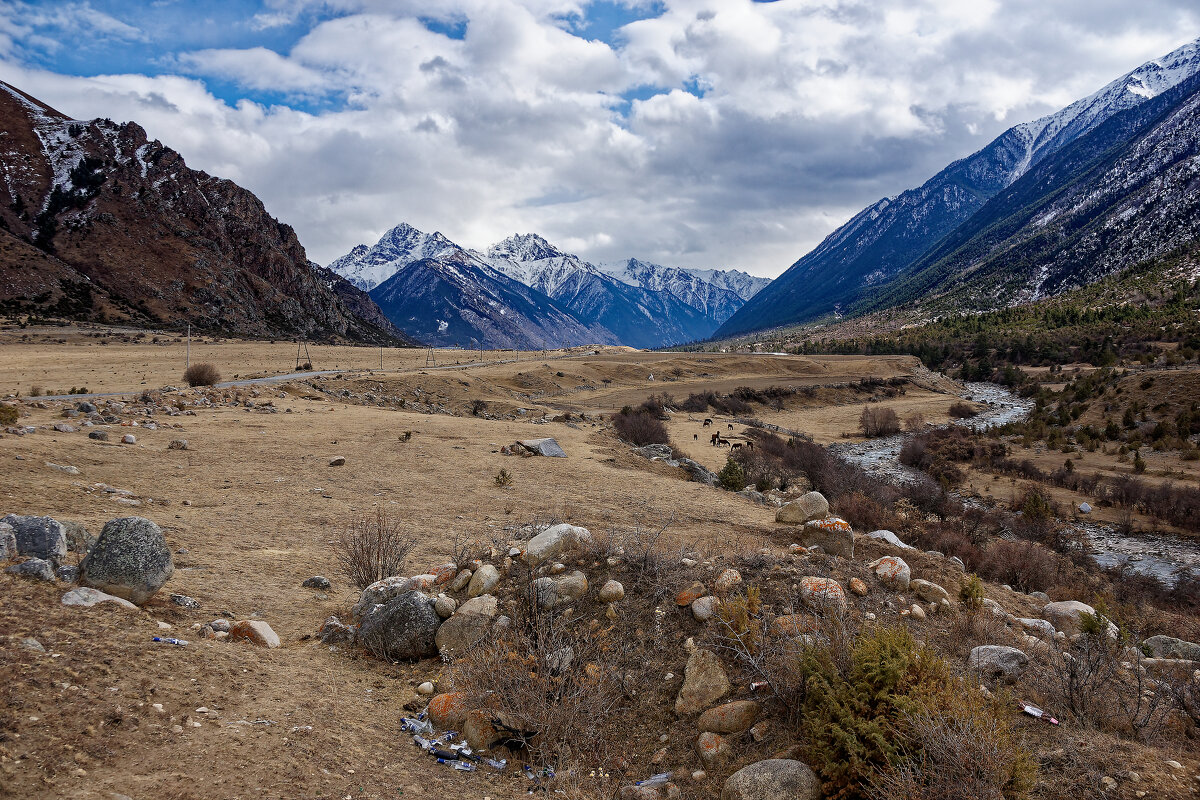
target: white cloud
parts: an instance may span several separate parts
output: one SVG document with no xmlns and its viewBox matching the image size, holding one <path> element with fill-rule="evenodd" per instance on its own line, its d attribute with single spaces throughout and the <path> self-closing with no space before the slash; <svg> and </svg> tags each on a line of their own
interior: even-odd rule
<svg viewBox="0 0 1200 800">
<path fill-rule="evenodd" d="M 662 16 L 627 25 L 611 45 L 573 35 L 588 7 L 586 0 L 272 0 L 253 23 L 265 28 L 311 21 L 310 30 L 284 55 L 262 48 L 213 48 L 178 54 L 173 62 L 190 77 L 129 75 L 74 78 L 20 65 L 20 51 L 38 31 L 0 12 L 0 76 L 72 115 L 132 119 L 185 155 L 191 165 L 236 180 L 259 194 L 273 213 L 294 226 L 314 260 L 326 262 L 402 220 L 478 247 L 516 231 L 534 230 L 598 260 L 632 255 L 680 265 L 740 267 L 775 275 L 867 203 L 921 182 L 950 161 L 982 146 L 1005 127 L 1058 108 L 1200 32 L 1200 19 L 1187 0 L 1147 0 L 1141 6 L 1098 0 L 1085 8 L 1065 0 L 911 0 L 901 5 L 859 0 L 667 0 Z M 244 101 L 229 106 L 205 89 L 206 77 L 315 101 L 308 112 Z M 456 40 L 430 30 L 419 18 L 466 23 L 464 38 Z M 621 94 L 647 85 L 658 94 L 625 104 Z"/>
</svg>

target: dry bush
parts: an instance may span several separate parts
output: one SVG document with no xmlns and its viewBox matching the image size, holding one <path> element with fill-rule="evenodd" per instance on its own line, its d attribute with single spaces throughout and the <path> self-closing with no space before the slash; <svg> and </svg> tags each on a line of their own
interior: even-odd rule
<svg viewBox="0 0 1200 800">
<path fill-rule="evenodd" d="M 17 408 L 13 406 L 4 404 L 0 404 L 0 424 L 5 425 L 11 425 L 16 423 L 19 417 L 19 412 Z"/>
<path fill-rule="evenodd" d="M 221 377 L 220 373 L 216 367 L 210 363 L 204 362 L 190 365 L 185 371 L 182 378 L 192 387 L 201 386 L 210 386 L 214 385 L 220 381 Z"/>
<path fill-rule="evenodd" d="M 889 408 L 873 408 L 869 406 L 863 408 L 859 423 L 859 428 L 864 435 L 870 438 L 892 435 L 898 433 L 900 429 L 900 421 L 895 411 Z"/>
<path fill-rule="evenodd" d="M 590 546 L 594 560 L 602 560 L 612 556 L 619 556 L 628 572 L 627 581 L 630 587 L 646 594 L 655 601 L 674 594 L 681 582 L 680 552 L 669 548 L 668 532 L 675 522 L 674 514 L 654 518 L 645 507 L 632 513 L 634 524 L 630 527 L 610 526 L 601 537 L 594 537 Z"/>
<path fill-rule="evenodd" d="M 949 407 L 948 412 L 949 416 L 959 419 L 968 419 L 977 416 L 979 412 L 973 407 L 967 403 L 960 401 L 954 403 Z"/>
<path fill-rule="evenodd" d="M 640 411 L 628 411 L 623 410 L 612 418 L 613 424 L 619 437 L 623 440 L 639 447 L 651 444 L 670 444 L 670 440 L 667 430 L 661 421 L 653 414 Z"/>
<path fill-rule="evenodd" d="M 400 520 L 379 510 L 373 515 L 362 515 L 352 518 L 334 544 L 336 556 L 348 579 L 360 590 L 381 579 L 402 574 L 406 558 L 418 543 L 418 536 L 404 532 Z"/>
<path fill-rule="evenodd" d="M 978 570 L 980 574 L 988 577 L 995 582 L 1006 584 L 1022 592 L 1042 591 L 1056 584 L 1061 572 L 1060 558 L 1048 548 L 1035 542 L 1021 540 L 1017 541 L 997 540 L 987 547 Z"/>
<path fill-rule="evenodd" d="M 905 429 L 910 432 L 917 432 L 925 428 L 926 420 L 922 412 L 916 411 L 907 416 L 904 421 Z"/>
<path fill-rule="evenodd" d="M 611 751 L 620 747 L 620 737 L 612 737 L 604 729 L 641 689 L 645 657 L 636 638 L 619 635 L 610 629 L 588 628 L 553 611 L 536 609 L 532 603 L 524 603 L 510 626 L 495 629 L 452 663 L 449 674 L 455 689 L 464 693 L 469 707 L 493 713 L 495 719 L 526 734 L 507 744 L 514 751 L 525 751 L 536 764 L 559 765 L 563 759 L 591 759 L 595 763 L 610 763 Z"/>
<path fill-rule="evenodd" d="M 870 795 L 875 800 L 1016 800 L 1027 796 L 1036 784 L 1036 763 L 1013 729 L 1008 711 L 1001 703 L 987 701 L 979 691 L 967 690 L 954 697 L 951 704 L 923 704 L 903 713 L 898 728 L 902 731 L 901 758 L 898 764 L 878 771 L 869 781 Z M 950 699 L 942 695 L 931 700 Z"/>
</svg>

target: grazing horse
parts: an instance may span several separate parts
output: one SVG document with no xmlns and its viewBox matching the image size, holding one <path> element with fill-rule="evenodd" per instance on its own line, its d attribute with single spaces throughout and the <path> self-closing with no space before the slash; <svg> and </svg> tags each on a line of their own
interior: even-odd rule
<svg viewBox="0 0 1200 800">
<path fill-rule="evenodd" d="M 732 431 L 733 429 L 734 431 L 734 425 L 731 423 L 728 424 L 728 429 Z"/>
<path fill-rule="evenodd" d="M 731 451 L 735 449 L 739 449 L 743 447 L 743 443 L 734 443 L 730 445 L 730 447 Z"/>
<path fill-rule="evenodd" d="M 752 451 L 754 448 L 753 442 L 749 441 L 748 440 L 745 444 L 746 449 Z"/>
<path fill-rule="evenodd" d="M 694 441 L 698 441 L 698 434 L 694 434 Z"/>
<path fill-rule="evenodd" d="M 710 441 L 712 446 L 718 446 L 720 443 L 720 432 L 712 433 Z"/>
<path fill-rule="evenodd" d="M 708 427 L 712 425 L 714 421 L 710 418 L 705 418 L 702 427 Z"/>
</svg>

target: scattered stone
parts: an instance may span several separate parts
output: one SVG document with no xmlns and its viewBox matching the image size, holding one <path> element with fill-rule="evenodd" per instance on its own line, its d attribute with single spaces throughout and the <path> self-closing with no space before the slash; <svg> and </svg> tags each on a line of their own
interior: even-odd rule
<svg viewBox="0 0 1200 800">
<path fill-rule="evenodd" d="M 814 491 L 810 491 L 799 498 L 784 505 L 778 511 L 776 517 L 777 522 L 793 524 L 802 524 L 811 520 L 825 518 L 829 513 L 829 503 L 821 493 Z"/>
<path fill-rule="evenodd" d="M 15 535 L 17 554 L 57 562 L 66 557 L 68 543 L 65 529 L 62 524 L 48 516 L 20 516 L 11 514 L 0 520 L 12 528 Z"/>
<path fill-rule="evenodd" d="M 82 401 L 76 404 L 76 410 L 84 414 L 89 414 L 96 413 L 98 410 L 97 406 L 90 402 Z"/>
<path fill-rule="evenodd" d="M 696 751 L 705 765 L 711 767 L 723 761 L 731 755 L 732 749 L 725 737 L 711 732 L 704 732 L 699 735 L 696 744 Z"/>
<path fill-rule="evenodd" d="M 419 592 L 410 590 L 391 599 L 381 606 L 374 607 L 363 616 L 359 634 L 360 641 L 374 654 L 392 660 L 415 660 L 437 654 L 435 639 L 441 622 L 429 598 Z"/>
<path fill-rule="evenodd" d="M 330 460 L 329 465 L 331 467 L 338 467 L 346 465 L 346 458 L 343 456 L 336 456 Z"/>
<path fill-rule="evenodd" d="M 475 571 L 470 579 L 467 591 L 468 597 L 472 598 L 489 593 L 500 583 L 500 574 L 496 567 L 490 564 L 484 564 L 479 570 Z"/>
<path fill-rule="evenodd" d="M 868 569 L 872 569 L 884 587 L 894 591 L 904 591 L 908 589 L 911 581 L 911 569 L 903 559 L 895 556 L 885 556 L 868 564 Z"/>
<path fill-rule="evenodd" d="M 1012 647 L 996 645 L 984 645 L 972 648 L 968 660 L 968 669 L 981 674 L 988 679 L 1011 683 L 1015 682 L 1028 665 L 1028 656 L 1020 650 Z"/>
<path fill-rule="evenodd" d="M 45 653 L 46 651 L 45 647 L 36 639 L 31 637 L 25 637 L 19 641 L 19 645 L 24 649 L 32 651 L 32 652 Z"/>
<path fill-rule="evenodd" d="M 714 583 L 714 594 L 723 597 L 729 594 L 734 588 L 742 583 L 742 576 L 736 569 L 728 568 L 721 572 Z"/>
<path fill-rule="evenodd" d="M 401 576 L 392 576 L 375 582 L 364 589 L 352 610 L 354 618 L 360 618 L 378 605 L 382 605 L 403 594 L 420 588 L 420 582 L 413 578 Z"/>
<path fill-rule="evenodd" d="M 533 581 L 528 590 L 529 598 L 535 603 L 538 608 L 547 609 L 551 608 L 558 602 L 558 595 L 556 585 L 553 579 L 548 577 L 542 577 Z"/>
<path fill-rule="evenodd" d="M 917 549 L 905 543 L 893 532 L 889 530 L 878 530 L 865 534 L 870 538 L 880 540 L 900 549 L 905 550 L 914 550 Z"/>
<path fill-rule="evenodd" d="M 98 429 L 88 432 L 88 439 L 107 442 L 110 437 L 108 430 Z"/>
<path fill-rule="evenodd" d="M 466 588 L 473 577 L 473 573 L 471 569 L 466 569 L 459 572 L 451 583 L 450 589 L 454 592 L 459 592 Z"/>
<path fill-rule="evenodd" d="M 852 578 L 849 582 L 849 590 L 857 596 L 865 596 L 868 592 L 868 587 L 860 578 Z"/>
<path fill-rule="evenodd" d="M 48 582 L 54 582 L 55 578 L 53 563 L 39 558 L 34 557 L 9 567 L 4 571 L 8 573 Z"/>
<path fill-rule="evenodd" d="M 702 713 L 697 722 L 697 727 L 702 731 L 723 734 L 739 733 L 748 729 L 755 723 L 761 708 L 758 702 L 747 700 L 726 703 L 709 709 Z"/>
<path fill-rule="evenodd" d="M 810 767 L 801 761 L 790 759 L 766 759 L 749 765 L 734 773 L 725 781 L 719 800 L 776 800 L 783 797 L 792 800 L 817 800 L 821 796 L 820 781 Z"/>
<path fill-rule="evenodd" d="M 585 573 L 576 569 L 575 571 L 562 575 L 554 579 L 555 589 L 559 601 L 566 601 L 579 599 L 585 595 L 589 586 Z"/>
<path fill-rule="evenodd" d="M 819 610 L 846 610 L 847 602 L 844 590 L 834 579 L 820 577 L 808 576 L 801 579 L 799 587 L 799 592 L 801 600 L 805 606 Z"/>
<path fill-rule="evenodd" d="M 549 457 L 566 458 L 567 454 L 562 449 L 554 438 L 542 438 L 534 439 L 522 440 L 516 443 L 525 450 L 536 455 Z"/>
<path fill-rule="evenodd" d="M 148 601 L 171 576 L 174 570 L 171 552 L 159 527 L 151 521 L 142 517 L 123 517 L 106 522 L 95 545 L 80 564 L 80 583 L 129 600 L 139 605 Z"/>
<path fill-rule="evenodd" d="M 676 604 L 681 607 L 690 605 L 699 598 L 707 594 L 707 590 L 703 583 L 697 581 L 677 594 L 675 600 Z"/>
<path fill-rule="evenodd" d="M 919 605 L 913 604 L 909 610 L 912 618 L 919 620 L 925 620 L 927 616 L 925 610 Z"/>
<path fill-rule="evenodd" d="M 591 540 L 591 534 L 587 529 L 564 523 L 551 527 L 529 540 L 522 556 L 524 562 L 534 567 L 544 561 L 555 558 L 564 553 L 573 550 L 581 544 Z"/>
<path fill-rule="evenodd" d="M 134 434 L 125 434 L 122 438 L 122 442 L 126 444 L 136 444 L 137 440 Z"/>
<path fill-rule="evenodd" d="M 315 575 L 304 580 L 302 584 L 302 588 L 308 588 L 323 591 L 327 591 L 331 589 L 331 582 L 325 576 L 319 575 Z"/>
<path fill-rule="evenodd" d="M 246 640 L 257 646 L 268 648 L 278 648 L 281 644 L 280 639 L 267 622 L 260 620 L 242 620 L 235 623 L 230 627 L 229 636 L 230 640 Z"/>
<path fill-rule="evenodd" d="M 690 655 L 685 668 L 684 681 L 679 691 L 675 705 L 676 714 L 683 716 L 699 713 L 712 705 L 727 694 L 731 687 L 729 680 L 717 657 L 713 652 L 702 648 L 696 650 Z"/>
<path fill-rule="evenodd" d="M 755 724 L 749 729 L 750 735 L 753 741 L 760 743 L 766 740 L 770 733 L 771 727 L 771 723 L 766 719 Z"/>
<path fill-rule="evenodd" d="M 434 683 L 426 681 L 418 685 L 416 689 L 417 694 L 423 696 L 429 696 L 433 694 L 435 690 Z"/>
<path fill-rule="evenodd" d="M 323 643 L 331 645 L 342 644 L 352 644 L 356 637 L 356 631 L 354 627 L 342 623 L 338 617 L 332 615 L 326 619 L 318 633 L 318 637 Z"/>
<path fill-rule="evenodd" d="M 1093 607 L 1079 601 L 1070 600 L 1048 603 L 1042 610 L 1042 617 L 1053 624 L 1056 630 L 1062 631 L 1069 637 L 1079 634 L 1084 614 L 1096 616 L 1097 612 Z M 1110 630 L 1116 629 L 1110 622 Z"/>
<path fill-rule="evenodd" d="M 6 561 L 10 560 L 18 555 L 18 547 L 15 532 L 13 526 L 6 522 L 0 522 L 0 562 Z"/>
<path fill-rule="evenodd" d="M 1084 514 L 1090 514 L 1093 509 L 1088 502 L 1083 502 L 1079 504 L 1078 509 L 1079 513 Z"/>
<path fill-rule="evenodd" d="M 715 615 L 720 602 L 716 596 L 706 595 L 706 596 L 698 598 L 691 604 L 691 609 L 694 616 L 698 621 L 705 622 L 712 619 Z"/>
<path fill-rule="evenodd" d="M 486 634 L 498 610 L 498 601 L 494 595 L 483 595 L 467 601 L 447 620 L 437 630 L 435 636 L 435 644 L 439 653 L 448 658 L 462 653 Z"/>
<path fill-rule="evenodd" d="M 229 620 L 223 618 L 219 618 L 212 621 L 209 625 L 217 632 L 221 632 L 228 633 L 231 628 L 231 624 Z M 225 614 L 232 616 L 231 612 L 226 611 Z"/>
<path fill-rule="evenodd" d="M 601 602 L 610 603 L 620 601 L 624 596 L 624 589 L 622 584 L 615 580 L 609 579 L 601 588 L 598 594 L 598 598 Z"/>
<path fill-rule="evenodd" d="M 79 475 L 80 471 L 78 468 L 70 465 L 62 465 L 51 462 L 44 462 L 47 467 L 65 474 L 74 475 Z"/>
<path fill-rule="evenodd" d="M 799 533 L 800 542 L 808 548 L 819 547 L 828 554 L 853 559 L 854 551 L 854 535 L 849 523 L 839 517 L 828 517 L 823 519 L 810 521 L 804 524 Z"/>
<path fill-rule="evenodd" d="M 949 601 L 949 594 L 946 589 L 937 584 L 921 579 L 915 579 L 910 582 L 909 587 L 915 595 L 925 602 L 939 602 L 943 600 Z"/>
<path fill-rule="evenodd" d="M 462 727 L 463 736 L 471 747 L 477 751 L 489 749 L 506 735 L 493 724 L 493 720 L 501 724 L 508 724 L 517 729 L 522 727 L 514 720 L 508 719 L 503 713 L 472 710 L 467 715 Z"/>
<path fill-rule="evenodd" d="M 1016 622 L 1025 630 L 1031 633 L 1038 638 L 1046 640 L 1053 639 L 1056 632 L 1054 625 L 1047 620 L 1027 618 L 1016 618 Z"/>
<path fill-rule="evenodd" d="M 189 449 L 189 444 L 187 439 L 172 439 L 168 445 L 168 450 L 185 451 Z"/>
<path fill-rule="evenodd" d="M 72 565 L 61 565 L 56 569 L 55 574 L 58 580 L 65 583 L 73 583 L 77 581 L 79 571 L 78 566 Z"/>
<path fill-rule="evenodd" d="M 428 708 L 429 718 L 435 729 L 440 730 L 460 729 L 466 721 L 469 711 L 467 694 L 460 692 L 450 692 L 435 695 L 430 701 Z"/>
<path fill-rule="evenodd" d="M 450 617 L 454 614 L 457 607 L 457 601 L 453 598 L 443 593 L 438 595 L 435 599 L 434 604 L 435 611 L 441 619 L 446 619 Z"/>
<path fill-rule="evenodd" d="M 123 598 L 117 597 L 89 587 L 78 587 L 65 593 L 61 601 L 65 606 L 91 607 L 100 603 L 111 602 L 128 609 L 137 610 L 137 605 Z"/>
</svg>

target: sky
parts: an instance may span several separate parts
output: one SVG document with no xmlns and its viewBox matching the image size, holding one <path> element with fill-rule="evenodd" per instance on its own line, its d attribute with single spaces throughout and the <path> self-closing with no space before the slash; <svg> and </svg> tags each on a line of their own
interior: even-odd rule
<svg viewBox="0 0 1200 800">
<path fill-rule="evenodd" d="M 1047 114 L 1200 35 L 1200 10 L 1192 0 L 660 0 L 144 0 L 0 0 L 0 77 L 72 117 L 135 121 L 197 168 L 235 181 L 256 193 L 275 217 L 294 226 L 311 259 L 324 264 L 403 222 L 479 249 L 516 232 L 538 232 L 561 247 L 597 262 L 635 257 L 673 266 L 740 269 L 770 277 L 778 275 L 861 208 L 923 182 L 947 164 L 980 148 L 1009 126 Z"/>
</svg>

